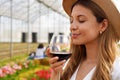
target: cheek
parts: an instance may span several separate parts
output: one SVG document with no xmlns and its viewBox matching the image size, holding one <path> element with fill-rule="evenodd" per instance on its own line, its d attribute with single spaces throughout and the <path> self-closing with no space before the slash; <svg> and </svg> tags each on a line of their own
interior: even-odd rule
<svg viewBox="0 0 120 80">
<path fill-rule="evenodd" d="M 73 44 L 78 45 L 80 45 L 88 43 L 93 41 L 97 39 L 99 35 L 100 34 L 96 31 L 90 30 L 88 31 L 86 31 L 81 34 L 83 35 L 81 35 L 77 38 L 76 39 L 72 39 Z"/>
<path fill-rule="evenodd" d="M 88 31 L 85 35 L 84 38 L 86 42 L 92 41 L 98 38 L 99 34 L 99 32 L 97 31 L 90 30 L 92 31 Z"/>
</svg>

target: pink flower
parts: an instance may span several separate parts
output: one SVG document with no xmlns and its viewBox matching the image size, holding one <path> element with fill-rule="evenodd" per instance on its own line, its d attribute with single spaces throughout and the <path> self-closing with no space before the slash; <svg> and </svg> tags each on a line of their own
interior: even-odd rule
<svg viewBox="0 0 120 80">
<path fill-rule="evenodd" d="M 0 77 L 5 77 L 6 76 L 5 73 L 4 74 L 1 68 L 0 71 Z"/>
<path fill-rule="evenodd" d="M 14 66 L 13 64 L 13 69 L 17 70 L 21 70 L 23 68 L 17 64 L 15 64 Z"/>
<path fill-rule="evenodd" d="M 3 73 L 8 74 L 12 74 L 16 72 L 10 65 L 5 65 L 7 66 L 3 66 L 2 69 Z"/>
</svg>

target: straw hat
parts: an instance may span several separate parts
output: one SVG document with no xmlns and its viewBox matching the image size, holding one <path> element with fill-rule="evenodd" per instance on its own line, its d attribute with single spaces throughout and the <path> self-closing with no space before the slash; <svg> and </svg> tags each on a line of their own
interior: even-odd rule
<svg viewBox="0 0 120 80">
<path fill-rule="evenodd" d="M 119 39 L 120 39 L 120 14 L 116 7 L 113 3 L 112 0 L 91 0 L 94 2 L 102 8 L 107 15 L 114 28 L 118 35 Z M 71 14 L 71 9 L 72 5 L 78 0 L 63 0 L 63 8 L 68 15 L 70 16 Z"/>
</svg>

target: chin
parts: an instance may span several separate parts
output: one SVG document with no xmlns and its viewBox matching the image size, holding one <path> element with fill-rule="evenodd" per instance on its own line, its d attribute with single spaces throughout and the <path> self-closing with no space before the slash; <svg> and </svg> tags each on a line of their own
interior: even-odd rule
<svg viewBox="0 0 120 80">
<path fill-rule="evenodd" d="M 76 45 L 83 45 L 85 43 L 82 43 L 79 41 L 80 42 L 76 41 L 73 41 L 73 44 Z"/>
</svg>

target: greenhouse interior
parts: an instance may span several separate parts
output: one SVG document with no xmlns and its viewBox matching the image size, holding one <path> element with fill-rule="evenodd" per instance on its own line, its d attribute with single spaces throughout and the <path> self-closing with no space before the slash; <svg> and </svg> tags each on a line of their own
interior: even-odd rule
<svg viewBox="0 0 120 80">
<path fill-rule="evenodd" d="M 30 54 L 35 53 L 38 46 L 42 43 L 45 48 L 49 45 L 51 39 L 54 34 L 61 34 L 70 35 L 70 29 L 69 31 L 70 24 L 68 15 L 65 13 L 62 7 L 62 0 L 0 0 L 0 80 L 50 80 L 50 74 L 51 70 L 49 66 L 48 60 L 47 58 L 39 60 L 27 60 Z M 117 6 L 120 12 L 120 0 L 113 0 Z M 3 73 L 2 69 L 4 69 L 4 72 L 7 72 L 5 73 Z M 11 67 L 12 65 L 12 69 Z"/>
<path fill-rule="evenodd" d="M 32 47 L 32 43 L 49 43 L 51 38 L 53 34 L 69 34 L 69 21 L 68 17 L 65 13 L 62 8 L 62 4 L 61 0 L 1 0 L 0 3 L 0 42 L 1 44 L 5 43 L 9 43 L 5 45 L 7 45 L 10 47 L 6 48 L 5 48 L 1 46 L 0 51 L 4 49 L 7 51 L 9 51 L 10 48 L 14 49 L 12 50 L 13 56 L 15 52 L 14 51 L 15 45 L 18 45 L 13 43 L 24 43 L 24 44 L 22 48 L 24 48 L 24 50 L 30 48 L 30 43 Z M 26 42 L 26 47 L 25 45 Z M 29 47 L 28 45 L 29 43 Z M 3 49 L 1 49 L 2 47 Z M 2 55 L 1 53 L 0 55 Z M 4 52 L 3 53 L 4 55 Z"/>
</svg>

